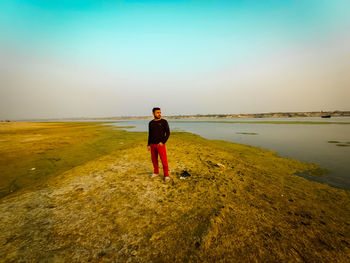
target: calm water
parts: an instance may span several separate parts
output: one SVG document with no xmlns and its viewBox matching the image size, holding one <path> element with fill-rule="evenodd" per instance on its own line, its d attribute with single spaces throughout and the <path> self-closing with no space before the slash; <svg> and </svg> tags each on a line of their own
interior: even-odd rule
<svg viewBox="0 0 350 263">
<path fill-rule="evenodd" d="M 279 156 L 297 159 L 303 161 L 314 163 L 318 163 L 320 167 L 328 169 L 330 172 L 325 175 L 316 177 L 311 180 L 327 183 L 332 186 L 345 189 L 350 189 L 350 124 L 292 124 L 240 123 L 214 123 L 192 122 L 196 120 L 182 119 L 170 119 L 168 120 L 171 131 L 185 131 L 194 133 L 208 139 L 216 139 L 249 145 L 256 146 L 277 152 Z M 200 119 L 200 121 L 221 121 L 277 121 L 311 121 L 334 122 L 350 122 L 350 117 L 343 117 L 327 119 L 307 117 L 309 118 L 274 118 L 270 119 L 266 118 L 260 119 Z M 133 128 L 128 128 L 125 130 L 148 132 L 148 120 L 121 120 L 112 125 L 121 126 L 136 126 Z M 327 141 L 337 141 L 348 146 L 337 146 L 336 143 L 330 143 Z"/>
</svg>

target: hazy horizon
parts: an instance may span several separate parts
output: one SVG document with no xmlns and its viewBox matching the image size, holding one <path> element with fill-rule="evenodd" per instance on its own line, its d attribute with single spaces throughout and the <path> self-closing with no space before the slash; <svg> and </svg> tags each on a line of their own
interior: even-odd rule
<svg viewBox="0 0 350 263">
<path fill-rule="evenodd" d="M 344 0 L 276 1 L 193 1 L 177 0 L 169 1 L 131 0 L 125 1 L 63 0 L 57 1 L 29 0 L 15 1 L 5 0 L 0 2 L 0 119 L 71 118 L 83 117 L 150 116 L 152 107 L 161 107 L 163 116 L 207 114 L 244 114 L 277 112 L 344 111 L 349 110 L 350 84 L 350 18 L 348 14 L 350 2 Z"/>
<path fill-rule="evenodd" d="M 350 112 L 349 110 L 330 110 L 328 111 L 311 111 L 305 112 L 307 111 L 291 112 L 262 112 L 240 113 L 210 113 L 204 114 L 200 113 L 194 114 L 176 114 L 178 115 L 170 114 L 163 114 L 162 112 L 162 117 L 187 116 L 194 116 L 198 115 L 202 116 L 207 115 L 243 115 L 264 114 L 277 114 L 292 113 L 290 114 L 296 113 L 325 112 L 323 113 L 332 112 Z M 63 119 L 78 119 L 80 118 L 85 119 L 89 119 L 96 118 L 94 119 L 115 118 L 119 118 L 137 117 L 135 118 L 142 117 L 146 117 L 153 118 L 153 116 L 151 112 L 150 114 L 142 115 L 125 115 L 103 116 L 97 116 L 93 117 L 85 116 L 73 116 L 67 117 L 45 118 L 26 118 L 8 119 L 10 118 L 4 119 L 0 119 L 0 121 L 4 121 L 8 120 L 13 121 L 34 120 L 38 120 Z M 339 117 L 343 119 L 343 116 Z M 346 116 L 344 117 L 348 117 L 350 116 Z"/>
</svg>

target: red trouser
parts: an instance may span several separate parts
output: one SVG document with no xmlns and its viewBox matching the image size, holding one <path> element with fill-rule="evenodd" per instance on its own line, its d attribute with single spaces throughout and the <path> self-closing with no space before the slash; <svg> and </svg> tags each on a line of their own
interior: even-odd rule
<svg viewBox="0 0 350 263">
<path fill-rule="evenodd" d="M 154 173 L 157 174 L 159 174 L 158 158 L 158 152 L 160 156 L 162 162 L 164 175 L 165 177 L 169 176 L 167 157 L 165 144 L 162 145 L 162 146 L 158 144 L 150 144 L 151 150 L 151 157 L 154 169 Z"/>
</svg>

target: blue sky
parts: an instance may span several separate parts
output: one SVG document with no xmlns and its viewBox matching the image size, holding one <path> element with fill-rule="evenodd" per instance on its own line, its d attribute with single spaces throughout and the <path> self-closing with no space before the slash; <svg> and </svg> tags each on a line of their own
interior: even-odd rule
<svg viewBox="0 0 350 263">
<path fill-rule="evenodd" d="M 0 117 L 24 118 L 37 117 L 111 116 L 126 115 L 148 115 L 152 106 L 161 106 L 164 114 L 230 113 L 345 109 L 346 103 L 343 98 L 348 89 L 349 80 L 341 73 L 348 68 L 347 59 L 350 51 L 343 43 L 349 41 L 349 20 L 350 2 L 341 0 L 327 1 L 323 0 L 293 1 L 289 0 L 259 1 L 122 1 L 62 0 L 58 1 L 32 0 L 1 0 L 0 5 L 0 55 L 4 56 L 1 63 L 2 75 L 2 98 L 6 98 Z M 329 88 L 338 97 L 329 101 Z M 319 98 L 307 98 L 314 92 L 318 93 Z M 257 101 L 255 94 L 266 94 Z M 311 67 L 313 74 L 305 74 Z M 298 95 L 299 90 L 310 90 Z M 297 72 L 291 77 L 290 71 Z"/>
</svg>

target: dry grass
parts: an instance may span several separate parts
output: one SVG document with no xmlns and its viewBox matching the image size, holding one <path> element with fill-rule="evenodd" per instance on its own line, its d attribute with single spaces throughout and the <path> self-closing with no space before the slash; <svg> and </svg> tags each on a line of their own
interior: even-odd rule
<svg viewBox="0 0 350 263">
<path fill-rule="evenodd" d="M 94 129 L 83 128 L 85 124 L 77 124 L 76 128 L 84 130 L 88 141 L 100 137 L 90 135 L 96 129 L 107 138 L 99 140 L 101 149 L 107 149 L 105 153 L 48 178 L 35 188 L 24 187 L 0 200 L 0 226 L 2 230 L 0 256 L 2 262 L 32 261 L 37 262 L 199 262 L 350 262 L 350 256 L 350 200 L 349 191 L 337 189 L 296 176 L 295 172 L 317 169 L 315 165 L 303 163 L 292 159 L 280 158 L 275 153 L 254 147 L 214 140 L 207 140 L 189 133 L 173 132 L 166 145 L 172 181 L 165 183 L 159 178 L 148 178 L 153 171 L 149 152 L 145 149 L 147 133 L 127 132 L 111 128 L 97 128 L 102 125 L 88 124 Z M 127 146 L 113 150 L 101 146 L 112 133 L 116 141 L 123 140 Z M 179 175 L 184 168 L 192 175 L 184 180 L 179 180 Z M 74 127 L 66 129 L 67 134 L 74 134 Z M 59 137 L 64 138 L 64 131 Z"/>
</svg>

